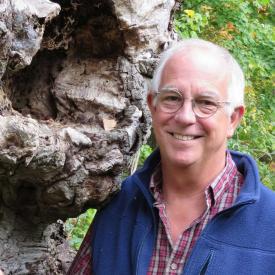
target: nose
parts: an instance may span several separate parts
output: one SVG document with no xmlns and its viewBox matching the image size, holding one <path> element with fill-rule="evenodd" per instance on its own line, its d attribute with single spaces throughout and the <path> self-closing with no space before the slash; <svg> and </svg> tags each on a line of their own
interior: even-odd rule
<svg viewBox="0 0 275 275">
<path fill-rule="evenodd" d="M 196 117 L 192 107 L 192 100 L 190 99 L 184 99 L 182 107 L 175 113 L 174 119 L 179 123 L 189 125 L 187 124 L 192 124 L 196 122 Z"/>
</svg>

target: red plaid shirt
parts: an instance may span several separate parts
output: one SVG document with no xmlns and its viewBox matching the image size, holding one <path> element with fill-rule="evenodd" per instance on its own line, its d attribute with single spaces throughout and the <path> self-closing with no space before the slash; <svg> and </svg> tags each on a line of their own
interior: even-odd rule
<svg viewBox="0 0 275 275">
<path fill-rule="evenodd" d="M 243 181 L 242 175 L 238 172 L 234 162 L 232 160 L 230 154 L 227 154 L 227 163 L 225 168 L 209 187 L 206 189 L 205 194 L 207 208 L 201 217 L 194 221 L 189 228 L 184 231 L 176 244 L 173 246 L 171 241 L 171 237 L 168 228 L 168 223 L 163 202 L 161 198 L 161 174 L 159 169 L 152 175 L 150 187 L 156 200 L 155 207 L 159 208 L 160 221 L 156 245 L 149 269 L 148 275 L 163 274 L 170 274 L 168 275 L 180 274 L 195 242 L 198 239 L 199 235 L 209 220 L 215 216 L 219 212 L 232 205 L 238 194 Z M 74 260 L 67 274 L 68 275 L 92 275 L 91 264 L 91 233 L 92 227 L 91 225 Z"/>
<path fill-rule="evenodd" d="M 202 215 L 191 223 L 189 227 L 182 233 L 176 243 L 172 244 L 171 234 L 169 228 L 169 224 L 165 209 L 165 205 L 162 197 L 161 186 L 161 172 L 160 165 L 151 177 L 150 188 L 156 201 L 154 205 L 159 211 L 160 218 L 157 238 L 153 255 L 147 275 L 160 275 L 164 274 L 175 275 L 181 274 L 185 263 L 194 245 L 200 234 L 206 225 L 216 214 L 232 205 L 238 194 L 243 181 L 243 176 L 238 171 L 229 153 L 228 152 L 226 160 L 226 165 L 224 169 L 208 187 L 205 191 L 206 209 Z"/>
</svg>

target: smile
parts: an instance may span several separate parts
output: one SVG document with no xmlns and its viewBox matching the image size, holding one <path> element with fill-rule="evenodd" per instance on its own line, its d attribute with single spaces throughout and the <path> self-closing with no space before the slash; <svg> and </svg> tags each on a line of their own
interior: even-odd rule
<svg viewBox="0 0 275 275">
<path fill-rule="evenodd" d="M 173 134 L 172 133 L 173 137 L 179 140 L 186 141 L 192 140 L 198 137 L 194 136 L 184 135 L 182 135 L 174 133 Z"/>
</svg>

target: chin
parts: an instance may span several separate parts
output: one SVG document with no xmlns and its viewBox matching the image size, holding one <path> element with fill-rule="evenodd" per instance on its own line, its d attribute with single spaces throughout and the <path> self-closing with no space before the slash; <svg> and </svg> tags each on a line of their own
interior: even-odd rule
<svg viewBox="0 0 275 275">
<path fill-rule="evenodd" d="M 191 159 L 176 159 L 178 160 L 174 160 L 173 163 L 174 166 L 185 168 L 190 167 L 196 163 L 196 161 Z"/>
<path fill-rule="evenodd" d="M 197 157 L 196 159 L 195 154 L 190 152 L 190 153 L 183 152 L 181 153 L 170 154 L 168 158 L 168 162 L 173 165 L 176 166 L 180 166 L 183 168 L 188 167 L 196 163 Z"/>
</svg>

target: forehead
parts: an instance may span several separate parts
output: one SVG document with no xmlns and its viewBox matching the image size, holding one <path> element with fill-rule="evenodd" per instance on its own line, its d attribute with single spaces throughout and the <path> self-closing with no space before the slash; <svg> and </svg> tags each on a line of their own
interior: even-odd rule
<svg viewBox="0 0 275 275">
<path fill-rule="evenodd" d="M 175 86 L 180 89 L 183 88 L 180 86 L 192 86 L 192 88 L 198 88 L 196 89 L 204 88 L 208 89 L 212 86 L 212 90 L 222 90 L 227 89 L 227 86 L 229 77 L 228 71 L 228 67 L 227 63 L 224 58 L 216 55 L 212 52 L 206 50 L 198 49 L 192 49 L 189 51 L 181 52 L 177 52 L 170 57 L 167 61 L 164 67 L 162 72 L 160 84 L 160 88 L 167 86 Z"/>
</svg>

